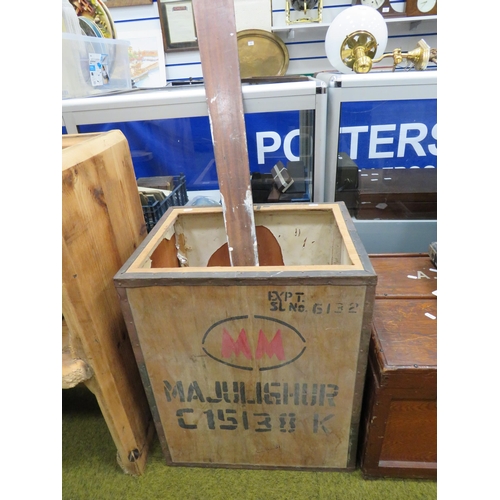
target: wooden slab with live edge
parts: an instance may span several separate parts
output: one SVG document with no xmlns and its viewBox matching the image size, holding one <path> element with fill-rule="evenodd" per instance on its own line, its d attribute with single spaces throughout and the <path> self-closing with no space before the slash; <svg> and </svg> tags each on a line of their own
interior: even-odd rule
<svg viewBox="0 0 500 500">
<path fill-rule="evenodd" d="M 136 475 L 142 474 L 145 468 L 149 445 L 154 434 L 154 426 L 113 281 L 114 274 L 144 239 L 147 233 L 127 140 L 120 131 L 114 130 L 107 133 L 62 135 L 62 275 L 63 349 L 63 388 L 70 388 L 82 382 L 94 393 L 116 447 L 118 462 L 125 472 Z"/>
</svg>

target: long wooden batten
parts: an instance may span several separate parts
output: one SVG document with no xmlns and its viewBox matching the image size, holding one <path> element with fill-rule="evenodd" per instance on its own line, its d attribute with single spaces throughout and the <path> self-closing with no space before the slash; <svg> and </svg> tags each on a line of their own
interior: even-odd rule
<svg viewBox="0 0 500 500">
<path fill-rule="evenodd" d="M 219 0 L 213 1 L 193 0 L 193 6 L 212 135 L 217 172 L 222 201 L 230 261 L 232 266 L 258 266 L 258 257 L 248 156 L 239 64 L 234 7 L 234 0 Z"/>
</svg>

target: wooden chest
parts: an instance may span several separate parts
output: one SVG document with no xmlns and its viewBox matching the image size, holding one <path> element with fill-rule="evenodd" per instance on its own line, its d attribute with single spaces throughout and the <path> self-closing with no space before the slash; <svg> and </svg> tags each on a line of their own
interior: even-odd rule
<svg viewBox="0 0 500 500">
<path fill-rule="evenodd" d="M 260 267 L 225 267 L 220 259 L 212 266 L 226 240 L 222 210 L 218 208 L 172 208 L 114 278 L 166 460 L 169 465 L 186 465 L 333 470 L 355 469 L 360 414 L 367 359 L 376 276 L 343 203 L 326 205 L 278 205 L 255 207 L 255 213 Z M 281 254 L 282 264 L 262 264 L 272 245 Z"/>
<path fill-rule="evenodd" d="M 435 281 L 425 278 L 421 281 L 405 278 L 416 284 L 412 290 L 403 280 L 398 290 L 397 279 L 388 280 L 386 275 L 398 275 L 397 270 L 401 264 L 410 276 L 427 265 L 423 256 L 404 257 L 396 256 L 387 258 L 394 262 L 393 268 L 378 274 L 382 289 L 376 291 L 378 297 L 375 301 L 360 437 L 360 464 L 363 474 L 368 477 L 437 478 L 437 300 L 430 290 L 436 287 Z M 371 257 L 374 267 L 380 271 L 383 258 Z M 432 274 L 432 267 L 424 272 Z M 386 298 L 390 295 L 397 298 Z"/>
</svg>

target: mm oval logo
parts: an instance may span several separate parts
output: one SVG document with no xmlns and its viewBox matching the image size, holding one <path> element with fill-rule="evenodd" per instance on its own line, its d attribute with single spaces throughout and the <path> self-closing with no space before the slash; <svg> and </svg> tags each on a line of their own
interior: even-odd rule
<svg viewBox="0 0 500 500">
<path fill-rule="evenodd" d="M 228 318 L 215 323 L 205 333 L 202 341 L 203 351 L 210 357 L 216 361 L 234 368 L 245 370 L 256 370 L 263 371 L 279 368 L 292 363 L 302 356 L 306 349 L 306 341 L 299 331 L 292 326 L 280 320 L 264 316 L 257 315 L 251 316 L 246 315 Z"/>
</svg>

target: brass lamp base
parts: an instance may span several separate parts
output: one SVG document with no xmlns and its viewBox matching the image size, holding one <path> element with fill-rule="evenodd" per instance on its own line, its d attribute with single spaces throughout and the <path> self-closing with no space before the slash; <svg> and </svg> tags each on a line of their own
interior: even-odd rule
<svg viewBox="0 0 500 500">
<path fill-rule="evenodd" d="M 374 36 L 369 32 L 359 30 L 347 36 L 341 46 L 341 56 L 342 60 L 346 66 L 352 69 L 357 73 L 366 73 L 371 70 L 373 58 L 375 56 L 378 44 Z"/>
<path fill-rule="evenodd" d="M 432 48 L 422 39 L 418 42 L 417 46 L 414 50 L 404 53 L 400 49 L 396 49 L 391 53 L 385 54 L 378 59 L 374 59 L 378 44 L 374 36 L 370 32 L 359 30 L 347 36 L 342 44 L 340 51 L 343 63 L 357 73 L 367 73 L 371 70 L 373 63 L 379 62 L 385 58 L 392 57 L 394 68 L 403 61 L 403 59 L 413 62 L 415 69 L 420 71 L 426 69 L 430 59 L 432 51 L 433 57 L 433 61 L 437 63 L 437 50 Z"/>
<path fill-rule="evenodd" d="M 431 47 L 422 39 L 421 39 L 414 50 L 407 53 L 406 58 L 413 61 L 416 70 L 425 70 L 429 62 L 431 50 Z"/>
</svg>

